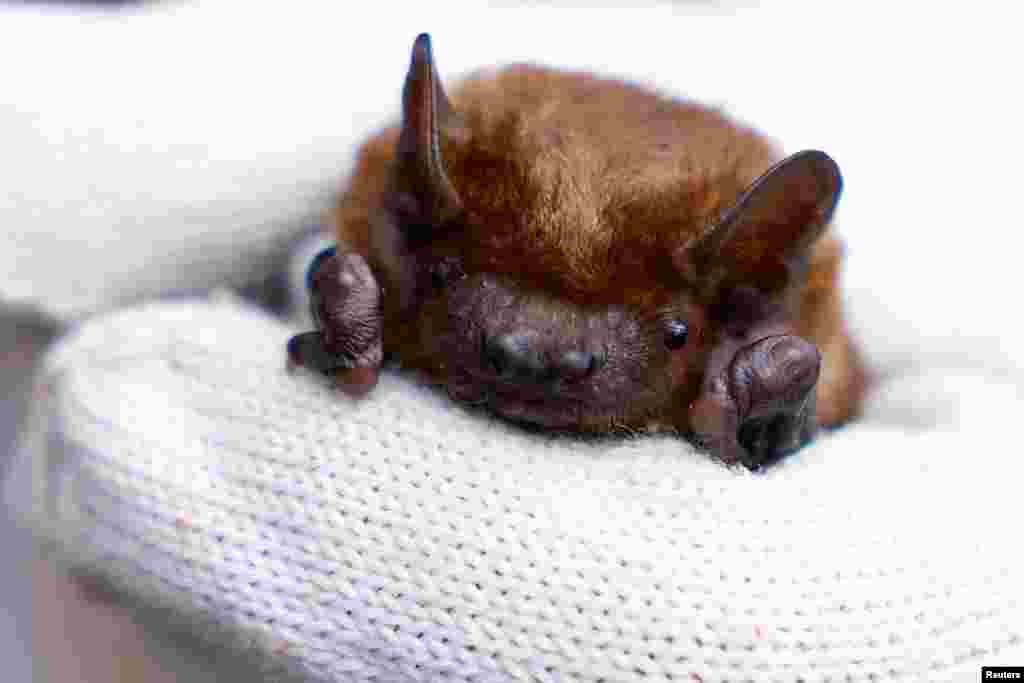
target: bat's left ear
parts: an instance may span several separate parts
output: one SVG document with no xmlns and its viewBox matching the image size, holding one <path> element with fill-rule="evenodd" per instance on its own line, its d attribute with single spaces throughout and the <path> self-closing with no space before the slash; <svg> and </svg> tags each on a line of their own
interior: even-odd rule
<svg viewBox="0 0 1024 683">
<path fill-rule="evenodd" d="M 441 132 L 459 120 L 444 90 L 437 70 L 429 35 L 425 33 L 418 36 L 413 46 L 412 55 L 403 90 L 403 105 L 402 126 L 396 152 L 396 180 L 400 188 L 416 203 L 416 223 L 439 224 L 459 213 L 462 207 L 460 197 L 449 180 L 441 153 Z"/>
<path fill-rule="evenodd" d="M 676 265 L 704 290 L 717 289 L 725 283 L 754 286 L 765 291 L 777 291 L 791 282 L 795 271 L 803 265 L 810 247 L 824 232 L 830 221 L 842 188 L 842 178 L 837 164 L 824 151 L 808 150 L 793 155 L 776 164 L 755 181 L 739 200 L 721 215 L 720 220 L 691 242 L 682 246 L 675 256 Z"/>
</svg>

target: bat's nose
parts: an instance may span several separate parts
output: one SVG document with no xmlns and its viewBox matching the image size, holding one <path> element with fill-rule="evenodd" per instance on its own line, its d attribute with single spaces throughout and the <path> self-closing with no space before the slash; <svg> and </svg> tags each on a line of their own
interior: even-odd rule
<svg viewBox="0 0 1024 683">
<path fill-rule="evenodd" d="M 483 360 L 486 368 L 493 372 L 502 380 L 543 384 L 552 384 L 559 380 L 569 382 L 580 381 L 592 374 L 600 365 L 600 356 L 585 350 L 571 349 L 546 353 L 537 348 L 530 338 L 520 334 L 510 333 L 486 338 L 483 345 Z"/>
</svg>

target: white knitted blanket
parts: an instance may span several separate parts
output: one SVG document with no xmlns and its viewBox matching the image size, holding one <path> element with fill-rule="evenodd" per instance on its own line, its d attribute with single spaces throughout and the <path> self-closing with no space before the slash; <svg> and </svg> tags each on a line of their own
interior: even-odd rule
<svg viewBox="0 0 1024 683">
<path fill-rule="evenodd" d="M 37 411 L 6 493 L 67 556 L 111 579 L 126 592 L 189 617 L 207 637 L 314 681 L 874 681 L 977 680 L 981 663 L 1024 663 L 1024 569 L 1020 557 L 1019 489 L 1024 468 L 1014 446 L 1023 403 L 1018 380 L 936 370 L 889 381 L 875 394 L 863 422 L 825 436 L 763 476 L 725 470 L 671 437 L 592 441 L 535 435 L 472 411 L 390 373 L 364 403 L 345 399 L 305 374 L 286 374 L 282 348 L 291 329 L 233 302 L 198 302 L 131 309 L 86 325 L 53 352 L 39 381 Z"/>
</svg>

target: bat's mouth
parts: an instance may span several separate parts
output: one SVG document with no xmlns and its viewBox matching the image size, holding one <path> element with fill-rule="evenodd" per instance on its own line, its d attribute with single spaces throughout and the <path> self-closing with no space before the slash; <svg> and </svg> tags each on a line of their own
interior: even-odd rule
<svg viewBox="0 0 1024 683">
<path fill-rule="evenodd" d="M 557 387 L 537 387 L 521 385 L 511 385 L 470 377 L 467 373 L 449 380 L 446 386 L 450 397 L 465 404 L 486 407 L 502 417 L 514 421 L 551 429 L 580 429 L 583 425 L 583 417 L 588 415 L 587 404 L 582 398 L 560 392 Z"/>
<path fill-rule="evenodd" d="M 507 419 L 551 429 L 560 429 L 579 428 L 581 421 L 580 417 L 583 413 L 583 405 L 562 399 L 532 400 L 507 396 L 494 392 L 487 406 L 496 413 Z"/>
</svg>

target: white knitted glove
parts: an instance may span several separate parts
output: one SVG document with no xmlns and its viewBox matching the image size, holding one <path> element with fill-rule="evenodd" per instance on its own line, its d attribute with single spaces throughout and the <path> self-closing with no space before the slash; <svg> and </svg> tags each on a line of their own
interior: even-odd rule
<svg viewBox="0 0 1024 683">
<path fill-rule="evenodd" d="M 869 681 L 976 680 L 982 662 L 1024 663 L 1024 567 L 1019 558 L 1021 462 L 1015 424 L 1024 407 L 1017 377 L 1000 380 L 962 373 L 923 372 L 881 386 L 861 423 L 827 435 L 762 476 L 726 470 L 672 437 L 588 441 L 537 435 L 454 405 L 447 398 L 388 372 L 369 399 L 353 403 L 307 374 L 286 374 L 283 347 L 292 330 L 232 301 L 150 305 L 90 322 L 52 352 L 38 381 L 36 412 L 5 493 L 70 562 L 100 574 L 140 601 L 189 618 L 204 637 L 313 681 Z"/>
</svg>

